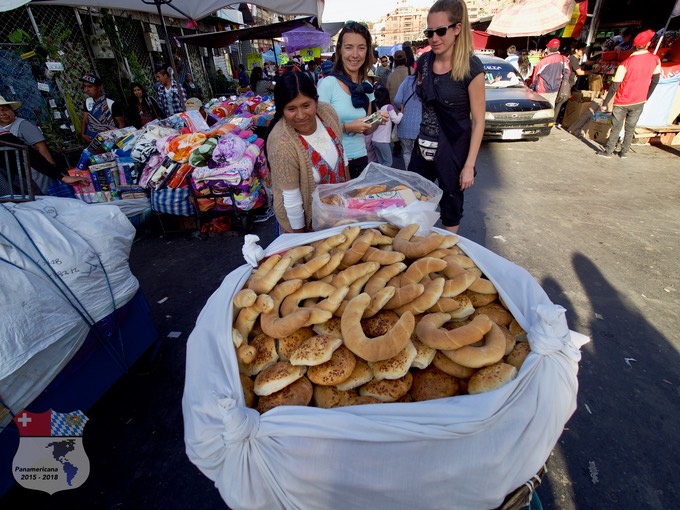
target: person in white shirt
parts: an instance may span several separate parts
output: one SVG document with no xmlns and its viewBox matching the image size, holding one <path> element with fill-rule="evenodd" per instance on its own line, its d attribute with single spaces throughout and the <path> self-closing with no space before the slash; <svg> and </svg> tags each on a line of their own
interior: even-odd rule
<svg viewBox="0 0 680 510">
<path fill-rule="evenodd" d="M 386 166 L 391 167 L 393 163 L 391 140 L 393 126 L 400 123 L 403 116 L 403 112 L 397 112 L 391 103 L 388 89 L 384 87 L 378 87 L 375 91 L 375 100 L 376 106 L 381 112 L 385 112 L 388 116 L 387 122 L 379 126 L 372 135 L 372 143 L 374 147 L 379 164 Z"/>
</svg>

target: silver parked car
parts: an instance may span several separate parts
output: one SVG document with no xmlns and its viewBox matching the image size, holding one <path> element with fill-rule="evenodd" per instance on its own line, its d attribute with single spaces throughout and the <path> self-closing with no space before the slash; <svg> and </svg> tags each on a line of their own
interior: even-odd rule
<svg viewBox="0 0 680 510">
<path fill-rule="evenodd" d="M 547 136 L 554 124 L 554 110 L 551 104 L 542 96 L 529 89 L 523 82 L 516 69 L 511 63 L 499 58 L 480 55 L 485 72 L 486 107 L 484 140 L 508 140 L 531 139 L 536 140 L 543 136 Z"/>
</svg>

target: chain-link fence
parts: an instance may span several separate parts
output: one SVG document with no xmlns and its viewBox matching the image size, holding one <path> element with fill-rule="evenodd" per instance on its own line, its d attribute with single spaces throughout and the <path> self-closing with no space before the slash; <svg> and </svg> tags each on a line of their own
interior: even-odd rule
<svg viewBox="0 0 680 510">
<path fill-rule="evenodd" d="M 154 28 L 160 40 L 164 39 L 159 18 L 151 14 L 102 9 L 47 6 L 34 6 L 30 5 L 0 13 L 0 95 L 9 100 L 18 100 L 23 103 L 16 115 L 39 125 L 44 132 L 51 150 L 61 150 L 78 145 L 83 105 L 86 98 L 82 90 L 81 78 L 85 73 L 94 72 L 102 78 L 106 95 L 126 106 L 131 99 L 130 82 L 139 82 L 149 91 L 153 90 L 155 64 L 168 64 L 162 46 L 150 47 Z M 181 44 L 174 38 L 198 32 L 182 27 L 186 20 L 166 18 L 167 27 L 174 53 L 179 57 L 201 89 L 205 100 L 213 96 L 209 74 L 215 72 L 211 52 L 203 48 Z M 203 25 L 201 32 L 209 31 Z"/>
</svg>

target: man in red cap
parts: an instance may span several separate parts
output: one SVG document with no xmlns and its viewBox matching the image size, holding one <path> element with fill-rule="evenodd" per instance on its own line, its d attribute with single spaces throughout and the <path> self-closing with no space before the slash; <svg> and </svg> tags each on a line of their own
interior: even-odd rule
<svg viewBox="0 0 680 510">
<path fill-rule="evenodd" d="M 635 128 L 647 100 L 651 95 L 659 80 L 661 70 L 661 66 L 659 57 L 649 52 L 648 48 L 655 33 L 651 29 L 638 34 L 633 41 L 634 52 L 618 66 L 614 77 L 602 107 L 602 111 L 607 111 L 607 106 L 613 96 L 614 102 L 612 113 L 612 128 L 605 149 L 597 154 L 602 157 L 610 158 L 616 146 L 620 132 L 625 123 L 625 132 L 619 155 L 622 159 L 626 157 L 635 133 Z"/>
<path fill-rule="evenodd" d="M 555 38 L 549 41 L 547 45 L 547 56 L 541 59 L 534 69 L 531 84 L 531 88 L 545 98 L 555 107 L 556 98 L 563 80 L 568 80 L 570 72 L 568 60 L 564 56 L 559 53 L 560 44 L 560 40 Z"/>
</svg>

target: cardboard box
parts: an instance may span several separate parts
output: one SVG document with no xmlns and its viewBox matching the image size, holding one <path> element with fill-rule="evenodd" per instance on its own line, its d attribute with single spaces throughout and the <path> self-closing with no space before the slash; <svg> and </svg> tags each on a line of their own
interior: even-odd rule
<svg viewBox="0 0 680 510">
<path fill-rule="evenodd" d="M 595 141 L 602 145 L 605 145 L 611 131 L 611 125 L 601 122 L 591 121 L 588 128 L 588 139 Z"/>
<path fill-rule="evenodd" d="M 564 128 L 568 128 L 572 125 L 586 112 L 588 112 L 592 115 L 598 106 L 595 102 L 591 102 L 568 101 L 564 115 L 561 123 Z"/>
<path fill-rule="evenodd" d="M 587 77 L 589 77 L 589 90 L 594 92 L 597 96 L 602 90 L 604 85 L 602 76 L 598 74 L 591 74 Z"/>
</svg>

